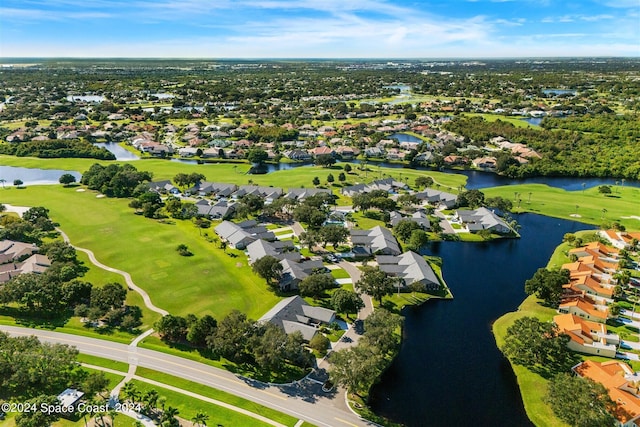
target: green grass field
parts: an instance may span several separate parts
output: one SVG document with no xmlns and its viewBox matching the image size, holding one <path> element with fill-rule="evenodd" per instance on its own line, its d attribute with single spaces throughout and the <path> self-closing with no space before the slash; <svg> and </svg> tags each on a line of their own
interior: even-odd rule
<svg viewBox="0 0 640 427">
<path fill-rule="evenodd" d="M 156 305 L 178 315 L 185 315 L 189 313 L 211 314 L 220 319 L 233 309 L 238 309 L 257 319 L 272 306 L 278 299 L 251 270 L 244 255 L 229 249 L 226 254 L 204 238 L 190 221 L 177 221 L 173 224 L 165 224 L 135 215 L 126 200 L 98 198 L 93 191 L 78 192 L 74 189 L 57 186 L 34 186 L 23 190 L 9 189 L 2 190 L 2 202 L 24 206 L 46 205 L 52 218 L 60 224 L 75 245 L 93 250 L 99 260 L 108 265 L 130 273 L 135 283 L 147 291 Z M 194 254 L 190 257 L 181 257 L 174 248 L 181 243 L 185 243 Z M 213 229 L 201 231 L 213 235 Z"/>
<path fill-rule="evenodd" d="M 150 379 L 167 384 L 233 405 L 261 415 L 269 418 L 273 420 L 289 426 L 294 426 L 297 421 L 296 418 L 242 398 L 225 392 L 173 376 L 149 369 L 139 367 L 136 372 L 138 376 Z"/>
<path fill-rule="evenodd" d="M 166 398 L 166 407 L 170 406 L 179 409 L 178 417 L 188 420 L 195 416 L 197 412 L 203 412 L 209 416 L 208 424 L 213 425 L 220 424 L 224 425 L 253 426 L 263 426 L 267 427 L 271 425 L 243 414 L 203 401 L 163 388 L 158 387 L 136 380 L 131 381 L 142 394 L 152 390 L 156 390 L 160 396 Z"/>
<path fill-rule="evenodd" d="M 517 185 L 488 188 L 482 190 L 487 198 L 501 196 L 510 200 L 514 203 L 514 212 L 531 212 L 559 218 L 574 220 L 591 224 L 599 225 L 605 222 L 618 221 L 631 230 L 640 228 L 640 220 L 627 217 L 634 215 L 640 215 L 640 188 L 632 187 L 616 187 L 615 192 L 608 197 L 599 193 L 597 187 L 578 191 L 569 191 L 541 184 L 524 184 Z M 518 209 L 515 193 L 522 199 Z M 529 204 L 529 193 L 532 197 Z"/>
</svg>

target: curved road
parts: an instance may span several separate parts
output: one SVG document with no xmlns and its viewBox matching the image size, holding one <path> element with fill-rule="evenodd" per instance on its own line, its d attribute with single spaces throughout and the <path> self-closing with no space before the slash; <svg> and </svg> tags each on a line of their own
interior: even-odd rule
<svg viewBox="0 0 640 427">
<path fill-rule="evenodd" d="M 371 426 L 376 425 L 362 419 L 350 411 L 336 408 L 339 404 L 338 399 L 344 399 L 344 395 L 340 393 L 327 394 L 320 391 L 320 386 L 310 381 L 302 381 L 295 385 L 283 386 L 267 385 L 248 379 L 238 377 L 227 371 L 194 361 L 155 351 L 104 340 L 42 330 L 0 325 L 0 331 L 4 331 L 14 336 L 35 336 L 44 342 L 67 344 L 74 346 L 82 353 L 152 369 L 224 391 L 304 420 L 321 427 L 352 426 Z"/>
</svg>

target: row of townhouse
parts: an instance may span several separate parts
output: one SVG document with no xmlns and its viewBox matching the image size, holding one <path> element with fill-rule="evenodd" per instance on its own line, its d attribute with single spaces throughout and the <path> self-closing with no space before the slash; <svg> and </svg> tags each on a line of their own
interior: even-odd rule
<svg viewBox="0 0 640 427">
<path fill-rule="evenodd" d="M 559 314 L 553 318 L 560 332 L 566 333 L 571 339 L 568 345 L 570 349 L 583 353 L 615 358 L 620 341 L 618 336 L 607 331 L 606 322 L 610 315 L 608 305 L 612 303 L 616 281 L 612 278 L 617 269 L 618 250 L 598 242 L 592 242 L 582 247 L 571 249 L 568 254 L 578 258 L 574 262 L 563 264 L 562 268 L 568 270 L 570 274 L 570 281 L 563 286 L 563 297 L 558 309 Z"/>
<path fill-rule="evenodd" d="M 10 240 L 2 240 L 0 243 L 0 284 L 5 283 L 21 274 L 31 273 L 40 274 L 45 272 L 51 265 L 51 263 L 47 256 L 36 253 L 39 249 L 36 245 L 28 243 L 18 242 Z"/>
</svg>

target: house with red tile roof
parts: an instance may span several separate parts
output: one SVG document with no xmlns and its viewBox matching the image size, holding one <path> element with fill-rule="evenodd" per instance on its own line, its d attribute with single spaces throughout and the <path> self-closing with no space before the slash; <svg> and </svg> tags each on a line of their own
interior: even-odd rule
<svg viewBox="0 0 640 427">
<path fill-rule="evenodd" d="M 598 362 L 590 360 L 586 360 L 572 368 L 575 373 L 584 378 L 588 378 L 603 385 L 607 390 L 611 399 L 615 403 L 616 407 L 614 414 L 613 414 L 617 421 L 617 425 L 623 427 L 637 427 L 640 423 L 640 375 L 634 372 L 625 362 L 615 361 Z"/>
<path fill-rule="evenodd" d="M 597 305 L 588 299 L 583 297 L 579 297 L 574 299 L 563 301 L 558 308 L 558 312 L 565 314 L 573 314 L 582 318 L 585 319 L 601 323 L 605 323 L 609 316 L 609 311 L 607 307 L 602 305 Z"/>
<path fill-rule="evenodd" d="M 559 332 L 568 335 L 570 339 L 567 345 L 569 349 L 582 353 L 614 358 L 616 355 L 617 347 L 620 343 L 620 338 L 617 334 L 609 333 L 605 324 L 585 320 L 573 314 L 561 314 L 554 316 L 553 321 L 557 325 Z"/>
</svg>

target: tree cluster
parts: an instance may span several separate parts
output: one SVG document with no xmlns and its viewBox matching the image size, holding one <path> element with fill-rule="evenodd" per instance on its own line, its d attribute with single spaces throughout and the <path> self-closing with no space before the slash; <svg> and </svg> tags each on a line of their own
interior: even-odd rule
<svg viewBox="0 0 640 427">
<path fill-rule="evenodd" d="M 389 198 L 389 193 L 383 190 L 374 190 L 370 192 L 355 194 L 352 198 L 352 204 L 354 208 L 364 210 L 375 208 L 384 211 L 391 211 L 396 209 L 397 205 L 395 201 Z"/>
<path fill-rule="evenodd" d="M 5 239 L 30 243 L 40 244 L 43 238 L 48 237 L 53 237 L 58 234 L 54 231 L 56 224 L 48 216 L 49 210 L 43 207 L 31 207 L 23 214 L 22 218 L 13 216 L 1 216 L 0 221 L 0 240 Z"/>
<path fill-rule="evenodd" d="M 372 385 L 377 381 L 384 370 L 391 362 L 400 345 L 400 337 L 399 330 L 402 324 L 402 317 L 379 307 L 364 321 L 364 333 L 363 338 L 357 346 L 333 352 L 330 358 L 331 366 L 329 372 L 331 381 L 347 388 L 348 392 L 363 396 L 359 393 L 367 394 Z"/>
<path fill-rule="evenodd" d="M 561 299 L 563 291 L 563 285 L 568 284 L 570 279 L 569 271 L 565 269 L 557 270 L 548 270 L 544 268 L 539 268 L 531 279 L 528 279 L 525 283 L 525 294 L 530 295 L 534 294 L 539 298 L 543 300 L 546 305 L 553 307 L 557 307 Z"/>
<path fill-rule="evenodd" d="M 182 343 L 186 342 L 196 347 L 206 348 L 216 357 L 222 357 L 237 363 L 253 365 L 257 370 L 264 372 L 273 372 L 281 370 L 287 363 L 301 367 L 308 367 L 311 363 L 312 355 L 305 350 L 303 345 L 304 341 L 301 334 L 297 333 L 287 335 L 282 329 L 270 323 L 259 323 L 247 318 L 245 314 L 234 310 L 218 323 L 211 315 L 200 318 L 190 315 L 185 318 L 177 316 L 166 315 L 154 325 L 163 340 L 175 343 Z"/>
<path fill-rule="evenodd" d="M 82 176 L 81 183 L 88 186 L 91 189 L 99 191 L 109 197 L 116 197 L 121 198 L 135 196 L 137 192 L 144 192 L 138 187 L 142 183 L 151 181 L 153 173 L 145 171 L 139 171 L 133 166 L 129 164 L 120 165 L 114 164 L 104 166 L 96 163 L 89 168 Z"/>
<path fill-rule="evenodd" d="M 44 141 L 31 141 L 14 144 L 0 144 L 0 154 L 14 155 L 20 157 L 59 158 L 90 158 L 102 160 L 115 160 L 116 156 L 105 148 L 96 146 L 84 140 L 46 140 Z"/>
<path fill-rule="evenodd" d="M 559 333 L 557 328 L 552 322 L 542 322 L 538 319 L 533 317 L 524 317 L 516 320 L 507 330 L 505 341 L 502 351 L 512 362 L 526 367 L 533 371 L 547 374 L 567 371 L 575 362 L 575 357 L 566 345 L 570 339 L 566 334 Z"/>
</svg>

